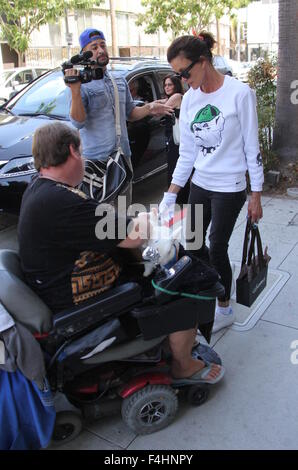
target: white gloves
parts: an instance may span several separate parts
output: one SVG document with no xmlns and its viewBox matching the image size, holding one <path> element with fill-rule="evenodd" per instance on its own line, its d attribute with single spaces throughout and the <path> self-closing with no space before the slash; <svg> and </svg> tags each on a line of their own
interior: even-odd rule
<svg viewBox="0 0 298 470">
<path fill-rule="evenodd" d="M 177 197 L 177 194 L 168 192 L 164 192 L 164 196 L 160 204 L 159 205 L 159 213 L 164 219 L 168 221 L 172 219 L 174 215 L 175 205 Z"/>
</svg>

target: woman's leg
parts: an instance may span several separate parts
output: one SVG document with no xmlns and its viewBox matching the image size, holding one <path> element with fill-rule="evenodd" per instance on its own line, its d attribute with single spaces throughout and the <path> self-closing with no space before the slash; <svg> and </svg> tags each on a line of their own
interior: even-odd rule
<svg viewBox="0 0 298 470">
<path fill-rule="evenodd" d="M 246 200 L 246 191 L 236 193 L 221 193 L 213 192 L 211 198 L 211 210 L 212 218 L 209 237 L 210 243 L 209 251 L 211 263 L 220 275 L 221 277 L 221 281 L 225 288 L 225 296 L 219 299 L 219 306 L 226 307 L 229 305 L 232 275 L 228 253 L 229 240 L 231 236 L 238 216 Z"/>
<path fill-rule="evenodd" d="M 207 230 L 211 220 L 211 202 L 210 198 L 211 192 L 199 187 L 192 183 L 191 182 L 190 188 L 190 192 L 188 202 L 190 205 L 190 213 L 187 217 L 191 217 L 190 225 L 192 233 L 194 233 L 198 224 L 195 218 L 195 204 L 201 204 L 203 207 L 203 242 L 202 247 L 198 250 L 190 250 L 194 255 L 201 258 L 206 261 L 209 261 L 209 251 L 206 245 L 206 236 Z M 193 242 L 194 238 L 190 238 L 186 241 Z M 188 221 L 187 226 L 189 225 Z M 201 229 L 201 227 L 198 228 Z"/>
</svg>

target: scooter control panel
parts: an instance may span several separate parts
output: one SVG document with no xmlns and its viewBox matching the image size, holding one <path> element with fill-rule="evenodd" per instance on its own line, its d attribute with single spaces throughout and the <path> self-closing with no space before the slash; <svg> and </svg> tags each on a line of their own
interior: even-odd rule
<svg viewBox="0 0 298 470">
<path fill-rule="evenodd" d="M 190 267 L 192 263 L 191 257 L 186 256 L 181 257 L 169 270 L 164 270 L 155 281 L 158 286 L 164 289 L 173 290 L 178 287 L 181 283 L 186 273 Z M 156 289 L 156 297 L 165 293 Z"/>
</svg>

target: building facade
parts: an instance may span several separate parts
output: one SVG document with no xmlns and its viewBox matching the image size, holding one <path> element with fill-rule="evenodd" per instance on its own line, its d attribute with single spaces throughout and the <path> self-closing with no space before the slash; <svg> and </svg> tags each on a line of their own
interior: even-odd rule
<svg viewBox="0 0 298 470">
<path fill-rule="evenodd" d="M 85 28 L 92 27 L 102 30 L 105 35 L 110 55 L 112 55 L 112 36 L 110 6 L 110 0 L 106 0 L 99 6 L 87 11 L 68 11 L 66 16 L 55 23 L 41 26 L 39 30 L 34 31 L 31 36 L 30 46 L 26 53 L 26 64 L 33 66 L 40 65 L 50 67 L 54 67 L 73 55 L 79 53 L 79 44 L 78 39 L 79 35 Z M 171 32 L 166 33 L 161 29 L 155 34 L 144 34 L 144 27 L 135 25 L 138 14 L 144 11 L 140 0 L 114 0 L 116 9 L 116 40 L 119 56 L 138 56 L 159 57 L 165 61 L 167 49 L 172 40 Z M 220 40 L 220 53 L 228 57 L 230 45 L 230 29 L 228 17 L 223 17 L 219 22 Z M 7 46 L 2 45 L 2 52 L 5 48 L 3 56 L 4 67 L 16 65 L 17 58 L 11 50 L 11 56 L 7 51 Z M 214 21 L 209 28 L 217 38 L 218 27 Z"/>
</svg>

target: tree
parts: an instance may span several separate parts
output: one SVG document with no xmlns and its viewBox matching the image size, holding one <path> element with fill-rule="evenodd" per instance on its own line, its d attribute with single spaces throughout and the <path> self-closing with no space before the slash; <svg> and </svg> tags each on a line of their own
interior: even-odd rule
<svg viewBox="0 0 298 470">
<path fill-rule="evenodd" d="M 298 147 L 297 143 L 298 135 L 298 35 L 297 27 L 298 9 L 298 0 L 279 0 L 279 38 L 278 61 L 277 95 L 276 108 L 276 113 L 273 146 L 281 161 L 286 162 L 298 160 Z"/>
<path fill-rule="evenodd" d="M 0 0 L 0 11 L 2 12 L 0 18 L 0 25 L 2 33 L 2 38 L 8 42 L 9 46 L 17 52 L 20 66 L 23 62 L 22 58 L 29 46 L 30 38 L 33 31 L 39 29 L 41 25 L 56 21 L 60 17 L 64 15 L 65 9 L 74 9 L 78 10 L 91 8 L 95 5 L 99 5 L 102 0 L 16 0 L 14 1 Z"/>
<path fill-rule="evenodd" d="M 211 20 L 214 16 L 218 19 L 226 13 L 230 13 L 233 8 L 240 8 L 248 4 L 251 0 L 160 0 L 142 0 L 142 4 L 146 9 L 144 13 L 138 16 L 137 25 L 146 24 L 145 32 L 151 34 L 155 33 L 160 27 L 166 32 L 170 30 L 175 38 L 183 33 L 191 31 L 197 32 L 203 28 L 207 28 Z"/>
</svg>

